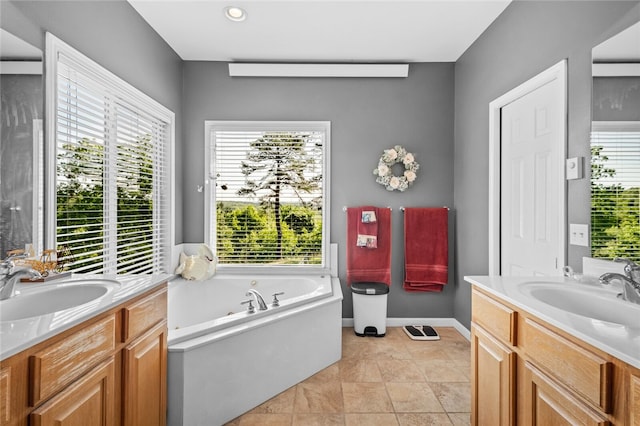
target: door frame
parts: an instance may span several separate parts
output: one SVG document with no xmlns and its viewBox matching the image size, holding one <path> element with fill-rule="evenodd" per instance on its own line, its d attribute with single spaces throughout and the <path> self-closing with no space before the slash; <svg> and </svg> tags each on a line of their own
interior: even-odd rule
<svg viewBox="0 0 640 426">
<path fill-rule="evenodd" d="M 561 269 L 566 263 L 567 251 L 566 234 L 566 197 L 567 187 L 565 175 L 565 161 L 567 153 L 567 63 L 566 58 L 489 103 L 489 229 L 489 275 L 500 275 L 501 263 L 500 240 L 501 230 L 501 208 L 500 204 L 501 186 L 501 109 L 508 104 L 556 79 L 560 83 L 558 96 L 562 97 L 560 128 L 562 143 L 559 152 L 559 200 L 559 232 L 562 237 L 559 241 L 559 251 L 558 268 Z"/>
</svg>

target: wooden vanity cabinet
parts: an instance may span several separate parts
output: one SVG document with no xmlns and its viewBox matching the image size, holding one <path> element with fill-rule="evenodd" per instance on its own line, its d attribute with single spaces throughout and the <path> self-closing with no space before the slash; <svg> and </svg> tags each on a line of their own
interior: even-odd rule
<svg viewBox="0 0 640 426">
<path fill-rule="evenodd" d="M 629 419 L 628 424 L 631 426 L 640 426 L 640 369 L 630 369 L 628 377 L 629 383 L 629 404 L 630 408 L 629 413 Z"/>
<path fill-rule="evenodd" d="M 166 283 L 9 358 L 0 362 L 0 425 L 38 426 L 54 425 L 71 426 L 166 425 L 167 305 Z"/>
<path fill-rule="evenodd" d="M 472 425 L 629 425 L 640 426 L 640 376 L 638 370 L 593 347 L 497 297 L 474 286 L 472 292 L 471 350 L 472 354 Z"/>
</svg>

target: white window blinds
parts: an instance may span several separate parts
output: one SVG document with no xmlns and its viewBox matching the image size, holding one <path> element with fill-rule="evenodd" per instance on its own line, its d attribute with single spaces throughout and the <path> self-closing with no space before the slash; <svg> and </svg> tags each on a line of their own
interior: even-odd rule
<svg viewBox="0 0 640 426">
<path fill-rule="evenodd" d="M 72 255 L 68 267 L 75 272 L 120 274 L 162 272 L 170 252 L 170 174 L 169 159 L 173 114 L 128 85 L 110 74 L 74 51 L 68 55 L 60 51 L 56 55 L 55 183 L 56 202 L 55 232 L 56 246 L 66 246 Z"/>
<path fill-rule="evenodd" d="M 258 265 L 301 266 L 306 265 L 325 266 L 326 238 L 326 216 L 327 148 L 329 124 L 324 122 L 207 122 L 207 134 L 209 149 L 210 202 L 208 220 L 209 237 L 221 265 Z"/>
<path fill-rule="evenodd" d="M 623 257 L 640 262 L 640 122 L 594 122 L 591 140 L 591 249 L 592 257 L 607 258 Z"/>
</svg>

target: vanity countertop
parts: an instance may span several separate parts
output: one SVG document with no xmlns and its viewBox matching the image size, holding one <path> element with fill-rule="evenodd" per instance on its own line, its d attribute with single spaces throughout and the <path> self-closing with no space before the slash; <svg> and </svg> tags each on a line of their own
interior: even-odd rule
<svg viewBox="0 0 640 426">
<path fill-rule="evenodd" d="M 464 276 L 466 281 L 491 294 L 496 296 L 517 307 L 524 310 L 572 335 L 636 368 L 640 368 L 640 305 L 636 305 L 625 301 L 619 302 L 632 304 L 632 311 L 637 306 L 639 315 L 633 320 L 637 325 L 633 326 L 619 324 L 595 319 L 565 311 L 543 302 L 522 291 L 524 284 L 537 283 L 557 285 L 561 288 L 572 288 L 581 289 L 586 287 L 589 291 L 604 292 L 608 296 L 615 297 L 616 289 L 609 286 L 582 283 L 572 279 L 563 277 L 514 277 L 492 276 Z"/>
<path fill-rule="evenodd" d="M 30 283 L 18 283 L 16 287 L 16 297 L 43 290 L 48 286 L 78 284 L 82 281 L 89 280 L 107 280 L 119 282 L 106 296 L 84 304 L 53 313 L 21 319 L 8 321 L 0 321 L 0 360 L 3 360 L 70 328 L 158 286 L 172 278 L 171 274 L 143 275 L 101 275 L 73 274 L 72 277 L 50 282 L 44 284 Z"/>
</svg>

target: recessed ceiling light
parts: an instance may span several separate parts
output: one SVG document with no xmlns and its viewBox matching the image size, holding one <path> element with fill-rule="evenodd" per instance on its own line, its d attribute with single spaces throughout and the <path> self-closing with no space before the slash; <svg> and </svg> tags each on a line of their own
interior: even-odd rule
<svg viewBox="0 0 640 426">
<path fill-rule="evenodd" d="M 242 8 L 233 6 L 230 6 L 225 8 L 225 16 L 230 20 L 238 22 L 243 21 L 245 20 L 247 15 L 246 13 Z"/>
</svg>

